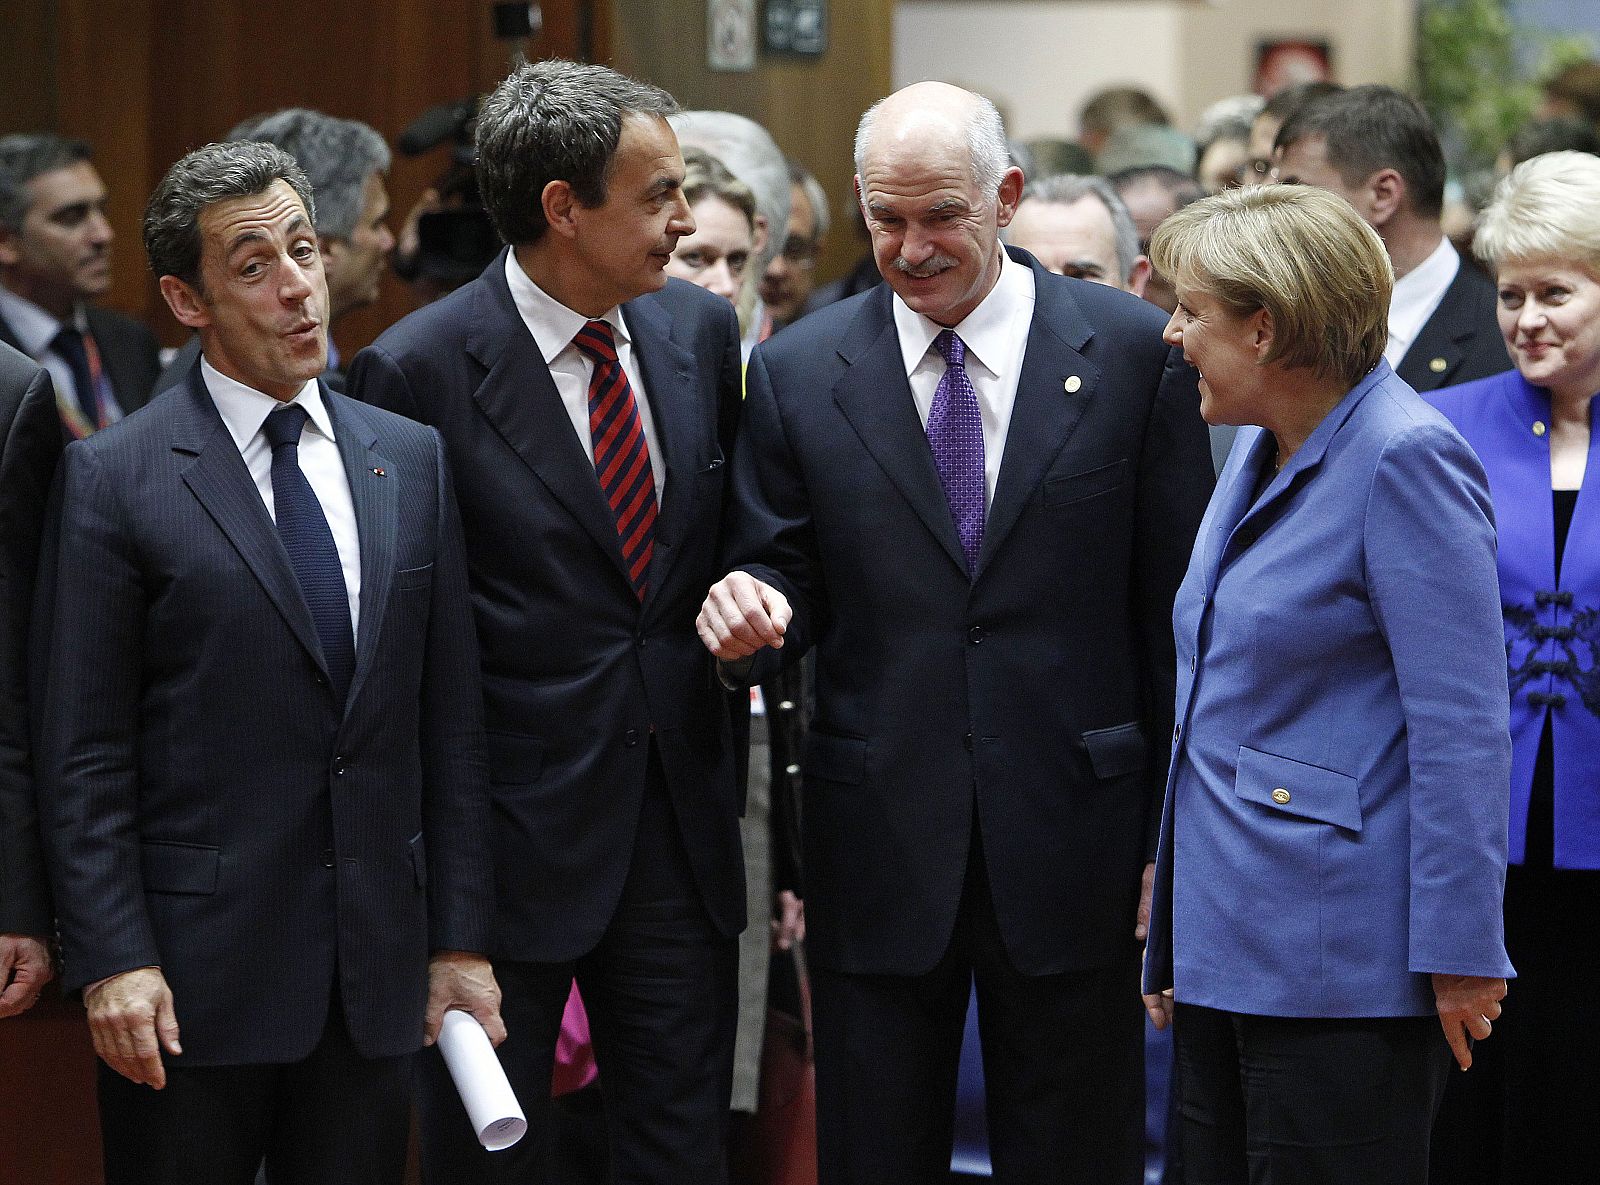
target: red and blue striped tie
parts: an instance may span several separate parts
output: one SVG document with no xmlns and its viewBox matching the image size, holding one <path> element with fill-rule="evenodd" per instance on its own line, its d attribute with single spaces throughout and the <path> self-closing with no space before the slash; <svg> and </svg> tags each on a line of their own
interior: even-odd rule
<svg viewBox="0 0 1600 1185">
<path fill-rule="evenodd" d="M 606 321 L 590 320 L 576 336 L 573 343 L 594 362 L 589 385 L 589 420 L 597 475 L 616 522 L 622 556 L 635 593 L 641 602 L 646 597 L 657 509 L 653 471 L 636 399 L 618 358 L 611 326 Z"/>
</svg>

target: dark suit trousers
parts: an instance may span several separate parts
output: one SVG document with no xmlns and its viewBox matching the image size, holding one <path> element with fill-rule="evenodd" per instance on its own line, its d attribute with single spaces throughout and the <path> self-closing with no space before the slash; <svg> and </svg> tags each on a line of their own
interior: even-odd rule
<svg viewBox="0 0 1600 1185">
<path fill-rule="evenodd" d="M 1329 1019 L 1251 1016 L 1179 1003 L 1175 1012 L 1176 1088 L 1185 1185 L 1424 1185 L 1428 1178 L 1429 1133 L 1454 1062 L 1436 1016 Z"/>
<path fill-rule="evenodd" d="M 404 1177 L 414 1056 L 363 1059 L 350 1040 L 336 995 L 325 1032 L 310 1056 L 293 1064 L 185 1068 L 180 1058 L 164 1057 L 168 1084 L 160 1091 L 128 1081 L 101 1062 L 97 1066 L 107 1185 L 253 1185 L 264 1158 L 268 1185 L 400 1185 Z"/>
<path fill-rule="evenodd" d="M 986 1114 L 994 1179 L 1002 1185 L 1133 1185 L 1142 1179 L 1142 1010 L 1138 1001 L 1138 954 L 1129 917 L 1128 957 L 1116 967 L 1043 976 L 1026 976 L 1016 971 L 1003 947 L 976 828 L 959 913 L 949 950 L 931 972 L 917 976 L 855 975 L 813 969 L 820 1185 L 927 1185 L 949 1181 L 957 1071 L 968 999 L 975 982 L 986 1091 Z"/>
<path fill-rule="evenodd" d="M 573 962 L 553 964 L 495 961 L 508 1037 L 497 1052 L 530 1123 L 526 1136 L 509 1150 L 489 1154 L 478 1145 L 440 1056 L 428 1051 L 422 1060 L 423 1174 L 427 1185 L 491 1182 L 544 1185 L 553 1112 L 550 1095 L 554 1049 L 571 983 L 576 979 L 588 1013 L 605 1108 L 613 1181 L 623 1185 L 716 1185 L 727 1180 L 725 1157 L 736 1012 L 736 941 L 719 936 L 703 908 L 652 742 L 644 801 L 630 869 L 615 915 L 596 949 Z"/>
</svg>

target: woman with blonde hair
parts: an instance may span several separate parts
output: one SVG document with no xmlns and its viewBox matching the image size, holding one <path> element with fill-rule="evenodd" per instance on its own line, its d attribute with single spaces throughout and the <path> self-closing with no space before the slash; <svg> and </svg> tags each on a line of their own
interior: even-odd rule
<svg viewBox="0 0 1600 1185">
<path fill-rule="evenodd" d="M 1519 973 L 1516 1010 L 1482 1073 L 1451 1087 L 1444 1122 L 1456 1148 L 1437 1143 L 1451 1183 L 1600 1180 L 1600 1150 L 1590 1128 L 1600 1109 L 1600 1028 L 1576 1002 L 1600 976 L 1600 568 L 1600 508 L 1588 464 L 1596 441 L 1591 418 L 1600 381 L 1600 158 L 1572 150 L 1531 157 L 1502 180 L 1475 233 L 1474 250 L 1496 274 L 1499 323 L 1515 367 L 1500 375 L 1432 393 L 1429 398 L 1460 430 L 1485 464 L 1499 526 L 1498 557 L 1513 750 L 1505 906 L 1507 947 Z"/>
<path fill-rule="evenodd" d="M 1428 1179 L 1429 1131 L 1452 1063 L 1471 1064 L 1470 1040 L 1489 1036 L 1509 974 L 1500 922 L 1509 757 L 1493 529 L 1483 472 L 1464 440 L 1383 362 L 1392 271 L 1381 241 L 1340 197 L 1305 186 L 1270 186 L 1224 192 L 1187 207 L 1158 228 L 1150 251 L 1156 268 L 1173 279 L 1180 302 L 1165 335 L 1200 372 L 1201 412 L 1209 422 L 1243 426 L 1219 480 L 1176 600 L 1177 711 L 1145 968 L 1145 1003 L 1158 1027 L 1174 1019 L 1179 1142 L 1188 1185 L 1420 1185 Z"/>
</svg>

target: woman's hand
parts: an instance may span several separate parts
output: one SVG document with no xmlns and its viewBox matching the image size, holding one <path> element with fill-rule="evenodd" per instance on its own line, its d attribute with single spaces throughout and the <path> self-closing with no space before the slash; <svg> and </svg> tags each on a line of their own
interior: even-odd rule
<svg viewBox="0 0 1600 1185">
<path fill-rule="evenodd" d="M 1506 979 L 1444 974 L 1433 974 L 1432 979 L 1436 1000 L 1436 1009 L 1447 1040 L 1462 1070 L 1468 1069 L 1473 1062 L 1468 1037 L 1478 1040 L 1486 1039 L 1492 1033 L 1492 1021 L 1502 1014 L 1500 1002 L 1508 992 Z"/>
</svg>

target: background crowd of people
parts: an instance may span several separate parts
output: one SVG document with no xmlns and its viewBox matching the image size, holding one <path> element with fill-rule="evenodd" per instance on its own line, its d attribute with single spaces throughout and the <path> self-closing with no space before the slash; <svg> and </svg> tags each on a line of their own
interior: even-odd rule
<svg viewBox="0 0 1600 1185">
<path fill-rule="evenodd" d="M 83 999 L 96 1053 L 108 1181 L 398 1181 L 415 1104 L 424 1181 L 933 1182 L 949 1172 L 964 1021 L 976 1009 L 992 1173 L 1011 1182 L 1575 1182 L 1600 1171 L 1584 1122 L 1600 1108 L 1600 1030 L 1572 1019 L 1571 984 L 1585 982 L 1600 861 L 1597 511 L 1583 495 L 1600 363 L 1600 63 L 1552 77 L 1540 115 L 1507 142 L 1493 189 L 1457 183 L 1424 107 L 1395 87 L 1314 82 L 1218 102 L 1187 132 L 1139 88 L 1105 90 L 1083 107 L 1078 138 L 1012 142 L 988 100 L 942 83 L 907 87 L 865 113 L 854 144 L 856 204 L 831 210 L 820 181 L 744 114 L 697 110 L 601 66 L 523 64 L 472 112 L 475 159 L 460 185 L 395 217 L 386 189 L 391 147 L 368 125 L 300 107 L 254 115 L 174 165 L 148 204 L 144 248 L 186 344 L 163 353 L 149 327 L 107 308 L 112 235 L 92 145 L 43 132 L 0 136 L 0 668 L 0 1017 L 27 1014 L 54 980 Z M 530 1134 L 508 1153 L 481 1149 L 430 1043 L 451 1006 L 481 1020 L 528 1112 Z M 815 1054 L 814 1103 L 774 1126 L 777 1012 L 793 1007 Z M 419 307 L 373 342 L 335 343 L 340 321 L 403 277 Z M 857 234 L 865 254 L 842 276 L 817 275 L 826 236 Z"/>
</svg>

